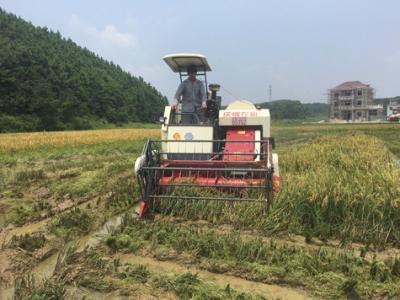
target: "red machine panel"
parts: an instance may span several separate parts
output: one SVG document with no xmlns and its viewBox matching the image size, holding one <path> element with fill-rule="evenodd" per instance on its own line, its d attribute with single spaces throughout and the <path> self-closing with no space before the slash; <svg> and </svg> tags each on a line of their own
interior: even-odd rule
<svg viewBox="0 0 400 300">
<path fill-rule="evenodd" d="M 231 129 L 227 130 L 226 135 L 226 140 L 223 159 L 225 161 L 249 161 L 254 160 L 254 148 L 255 146 L 254 141 L 255 137 L 255 133 L 254 129 L 250 129 L 246 128 L 247 129 Z M 245 141 L 243 142 L 227 142 L 229 141 Z M 244 142 L 248 140 L 250 142 Z"/>
</svg>

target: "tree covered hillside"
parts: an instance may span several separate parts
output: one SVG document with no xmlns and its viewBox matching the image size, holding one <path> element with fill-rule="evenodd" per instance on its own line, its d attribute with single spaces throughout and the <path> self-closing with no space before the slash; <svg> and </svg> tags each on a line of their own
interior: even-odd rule
<svg viewBox="0 0 400 300">
<path fill-rule="evenodd" d="M 93 128 L 105 123 L 123 124 L 129 122 L 148 122 L 152 121 L 161 114 L 167 99 L 141 77 L 137 78 L 124 71 L 118 66 L 101 58 L 87 49 L 81 48 L 71 40 L 63 38 L 59 33 L 52 32 L 45 28 L 36 27 L 21 19 L 0 9 L 0 132 L 11 131 L 25 131 L 48 130 L 79 129 Z"/>
</svg>

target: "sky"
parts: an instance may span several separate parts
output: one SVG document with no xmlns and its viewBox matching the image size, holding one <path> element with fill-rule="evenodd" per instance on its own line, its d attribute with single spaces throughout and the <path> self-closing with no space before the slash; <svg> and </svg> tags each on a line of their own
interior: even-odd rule
<svg viewBox="0 0 400 300">
<path fill-rule="evenodd" d="M 213 0 L 194 1 L 164 0 L 153 1 L 119 0 L 112 1 L 100 0 L 0 0 L 0 7 L 21 17 L 37 26 L 46 26 L 106 59 L 120 65 L 122 69 L 149 82 L 171 101 L 179 82 L 178 76 L 169 69 L 162 59 L 167 53 L 190 52 L 205 54 L 213 70 L 208 77 L 208 81 L 222 85 L 221 95 L 225 104 L 238 98 L 258 102 L 269 101 L 269 85 L 272 91 L 272 99 L 295 99 L 304 102 L 326 102 L 327 90 L 345 81 L 356 80 L 369 84 L 375 89 L 376 97 L 388 97 L 400 95 L 400 0 L 267 0 Z"/>
</svg>

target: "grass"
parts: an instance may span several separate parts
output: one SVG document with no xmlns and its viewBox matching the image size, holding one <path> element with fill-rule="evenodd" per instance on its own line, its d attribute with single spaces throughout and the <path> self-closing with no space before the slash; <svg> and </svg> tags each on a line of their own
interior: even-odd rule
<svg viewBox="0 0 400 300">
<path fill-rule="evenodd" d="M 95 220 L 94 214 L 78 208 L 74 208 L 74 209 L 66 213 L 59 215 L 55 216 L 52 220 L 49 226 L 50 232 L 58 236 L 63 236 L 78 235 L 88 233 L 93 227 Z"/>
<path fill-rule="evenodd" d="M 266 299 L 256 294 L 242 292 L 234 290 L 228 285 L 224 287 L 218 286 L 199 278 L 197 274 L 188 272 L 177 275 L 156 273 L 150 272 L 145 265 L 126 263 L 122 265 L 118 259 L 109 260 L 101 251 L 91 249 L 80 253 L 78 252 L 70 253 L 68 259 L 64 261 L 55 279 L 57 281 L 63 280 L 65 285 L 72 284 L 83 287 L 102 292 L 119 292 L 121 295 L 142 298 L 148 293 L 159 298 L 165 297 L 165 293 L 172 293 L 178 299 L 253 299 Z M 73 272 L 71 271 L 79 268 L 80 272 Z"/>
<path fill-rule="evenodd" d="M 39 233 L 38 234 L 34 233 L 36 234 L 26 234 L 18 236 L 13 236 L 13 237 L 9 243 L 11 247 L 15 247 L 23 249 L 29 252 L 32 252 L 43 247 L 46 242 L 46 238 L 43 234 Z"/>
<path fill-rule="evenodd" d="M 206 220 L 215 224 L 230 224 L 239 232 L 227 234 L 172 222 L 125 220 L 121 230 L 108 235 L 106 243 L 113 253 L 149 251 L 156 255 L 173 250 L 184 256 L 188 254 L 197 266 L 213 272 L 227 273 L 250 280 L 305 287 L 320 298 L 339 298 L 357 295 L 365 298 L 378 297 L 399 298 L 400 261 L 395 256 L 384 260 L 367 260 L 357 252 L 329 249 L 304 249 L 241 237 L 240 230 L 255 229 L 262 234 L 274 237 L 289 233 L 302 234 L 309 242 L 314 236 L 323 240 L 338 239 L 344 244 L 351 242 L 362 242 L 366 251 L 373 246 L 379 249 L 392 246 L 400 247 L 399 166 L 392 162 L 400 157 L 400 124 L 328 124 L 306 125 L 296 124 L 276 126 L 272 125 L 272 134 L 276 139 L 282 179 L 282 188 L 266 214 L 263 205 L 249 205 L 215 202 L 180 202 L 164 201 L 156 207 L 158 212 L 191 220 Z M 61 237 L 85 234 L 113 214 L 131 210 L 140 197 L 133 173 L 134 161 L 142 149 L 144 140 L 159 137 L 159 130 L 146 128 L 0 135 L 0 227 L 10 224 L 21 225 L 47 217 L 51 218 L 48 230 Z M 42 295 L 61 295 L 67 281 L 102 292 L 120 291 L 132 295 L 143 286 L 159 295 L 170 293 L 181 299 L 253 299 L 259 296 L 234 291 L 205 282 L 192 273 L 175 276 L 160 276 L 139 265 L 123 266 L 100 255 L 85 253 L 80 260 L 73 255 L 63 271 L 63 280 L 55 279 L 44 284 L 33 284 L 27 279 L 18 283 L 20 299 L 41 299 Z M 42 239 L 27 235 L 14 240 L 14 246 L 32 252 L 40 248 Z M 61 213 L 59 208 L 71 201 L 75 205 L 89 200 L 86 206 Z M 78 266 L 90 270 L 81 277 L 73 277 Z M 200 190 L 183 190 L 184 193 L 198 194 Z"/>
<path fill-rule="evenodd" d="M 18 277 L 15 282 L 15 292 L 14 299 L 21 300 L 51 299 L 55 299 L 60 300 L 65 299 L 66 291 L 64 283 L 60 281 L 55 282 L 50 280 L 47 280 L 40 284 L 36 283 L 32 274 L 29 274 L 24 276 Z"/>
<path fill-rule="evenodd" d="M 187 272 L 172 278 L 163 276 L 155 277 L 152 283 L 153 287 L 167 291 L 171 291 L 176 295 L 178 299 L 203 299 L 207 300 L 224 299 L 248 300 L 253 299 L 265 299 L 263 296 L 249 293 L 239 292 L 233 289 L 228 285 L 224 288 L 219 287 L 199 279 L 197 275 L 190 272 Z"/>
<path fill-rule="evenodd" d="M 132 281 L 145 284 L 149 280 L 150 274 L 150 273 L 145 265 L 138 265 L 136 266 L 129 266 L 121 272 L 118 275 L 119 278 L 123 280 Z"/>
<path fill-rule="evenodd" d="M 30 205 L 24 205 L 14 206 L 10 212 L 6 217 L 5 224 L 14 224 L 18 226 L 21 226 L 29 222 L 40 220 L 43 216 L 47 216 L 52 214 L 50 205 L 46 200 L 42 201 L 35 202 Z"/>
<path fill-rule="evenodd" d="M 4 154 L 0 154 L 0 203 L 1 207 L 0 222 L 0 227 L 12 224 L 20 226 L 30 222 L 35 221 L 59 212 L 59 207 L 63 207 L 63 202 L 70 201 L 78 203 L 97 198 L 101 204 L 96 206 L 104 208 L 103 201 L 106 206 L 104 212 L 117 212 L 136 202 L 136 183 L 133 173 L 135 159 L 143 147 L 143 140 L 124 140 L 113 143 L 104 143 L 100 140 L 98 144 L 49 148 L 22 149 Z"/>
<path fill-rule="evenodd" d="M 317 296 L 325 298 L 345 297 L 349 293 L 355 293 L 363 297 L 368 297 L 372 295 L 378 290 L 385 293 L 400 296 L 399 283 L 400 259 L 395 258 L 380 262 L 375 260 L 371 262 L 351 251 L 338 251 L 322 247 L 318 249 L 306 249 L 292 246 L 276 244 L 273 240 L 266 242 L 257 237 L 243 239 L 238 231 L 224 234 L 211 230 L 206 230 L 196 225 L 184 226 L 177 226 L 175 222 L 165 221 L 146 221 L 131 219 L 124 226 L 107 238 L 106 244 L 112 245 L 120 251 L 130 251 L 137 252 L 140 248 L 149 249 L 153 252 L 174 250 L 180 253 L 190 253 L 195 259 L 191 261 L 202 267 L 214 272 L 221 273 L 227 272 L 247 279 L 273 284 L 287 284 L 295 286 L 303 286 Z M 114 240 L 123 242 L 113 244 Z"/>
</svg>

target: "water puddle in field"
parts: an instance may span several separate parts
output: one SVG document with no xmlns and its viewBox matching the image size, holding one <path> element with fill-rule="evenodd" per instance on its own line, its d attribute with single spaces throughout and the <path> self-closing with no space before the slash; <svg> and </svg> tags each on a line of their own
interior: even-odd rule
<svg viewBox="0 0 400 300">
<path fill-rule="evenodd" d="M 46 224 L 50 220 L 46 219 L 35 223 L 28 224 L 20 227 L 16 227 L 4 232 L 1 236 L 0 239 L 0 243 L 4 243 L 4 244 L 10 241 L 13 236 L 18 236 L 35 232 L 37 232 L 45 228 Z"/>
<path fill-rule="evenodd" d="M 117 228 L 122 222 L 124 214 L 119 214 L 121 215 L 114 216 L 101 226 L 101 228 L 87 235 L 74 240 L 68 243 L 66 246 L 73 245 L 77 246 L 77 251 L 81 251 L 87 247 L 93 247 L 99 244 L 101 240 L 106 236 L 111 228 Z M 57 252 L 38 263 L 31 271 L 36 281 L 37 282 L 41 282 L 51 277 L 55 270 L 60 251 Z M 47 224 L 48 220 L 42 220 L 44 221 L 15 228 L 5 235 L 4 240 L 7 241 L 11 239 L 15 235 L 20 235 L 37 231 L 43 228 Z M 13 299 L 14 291 L 14 287 L 0 288 L 0 299 Z"/>
<path fill-rule="evenodd" d="M 88 235 L 79 238 L 70 242 L 65 246 L 75 245 L 78 252 L 83 250 L 87 247 L 93 247 L 99 244 L 102 239 L 106 236 L 111 228 L 117 228 L 121 223 L 124 215 L 117 215 L 110 219 L 99 229 Z M 57 252 L 41 262 L 31 271 L 38 280 L 43 280 L 47 279 L 51 277 L 55 269 L 59 252 Z"/>
<path fill-rule="evenodd" d="M 0 291 L 0 299 L 9 300 L 14 299 L 14 288 L 5 288 Z"/>
<path fill-rule="evenodd" d="M 30 234 L 36 232 L 44 230 L 47 224 L 51 219 L 52 218 L 45 218 L 45 219 L 32 223 L 26 224 L 22 226 L 18 227 L 14 227 L 10 229 L 4 229 L 0 230 L 0 245 L 6 243 L 11 240 L 12 236 L 18 236 L 26 234 Z M 88 205 L 93 204 L 93 202 L 97 201 L 97 199 L 92 199 L 88 201 L 86 201 L 76 206 L 77 208 L 81 208 L 81 209 Z M 69 209 L 62 211 L 64 212 L 70 209 L 69 207 Z"/>
<path fill-rule="evenodd" d="M 299 299 L 311 299 L 305 294 L 307 293 L 288 287 L 273 285 L 251 281 L 239 278 L 234 276 L 214 273 L 192 267 L 183 266 L 173 262 L 156 260 L 150 257 L 137 256 L 132 254 L 123 254 L 119 256 L 121 263 L 128 263 L 145 265 L 149 270 L 149 271 L 157 274 L 174 275 L 187 272 L 197 273 L 200 279 L 213 283 L 223 288 L 229 284 L 235 290 L 247 292 L 254 294 L 258 294 L 262 295 L 268 299 L 286 299 L 290 300 Z"/>
<path fill-rule="evenodd" d="M 66 285 L 66 298 L 64 299 L 73 300 L 111 300 L 109 299 L 116 300 L 130 300 L 134 298 L 128 296 L 122 296 L 117 293 L 109 292 L 111 293 L 104 293 L 92 290 L 87 288 L 79 287 L 71 285 Z M 137 300 L 145 299 L 148 300 L 148 298 L 142 298 L 135 298 L 133 299 Z M 155 298 L 150 298 L 153 299 Z"/>
</svg>

